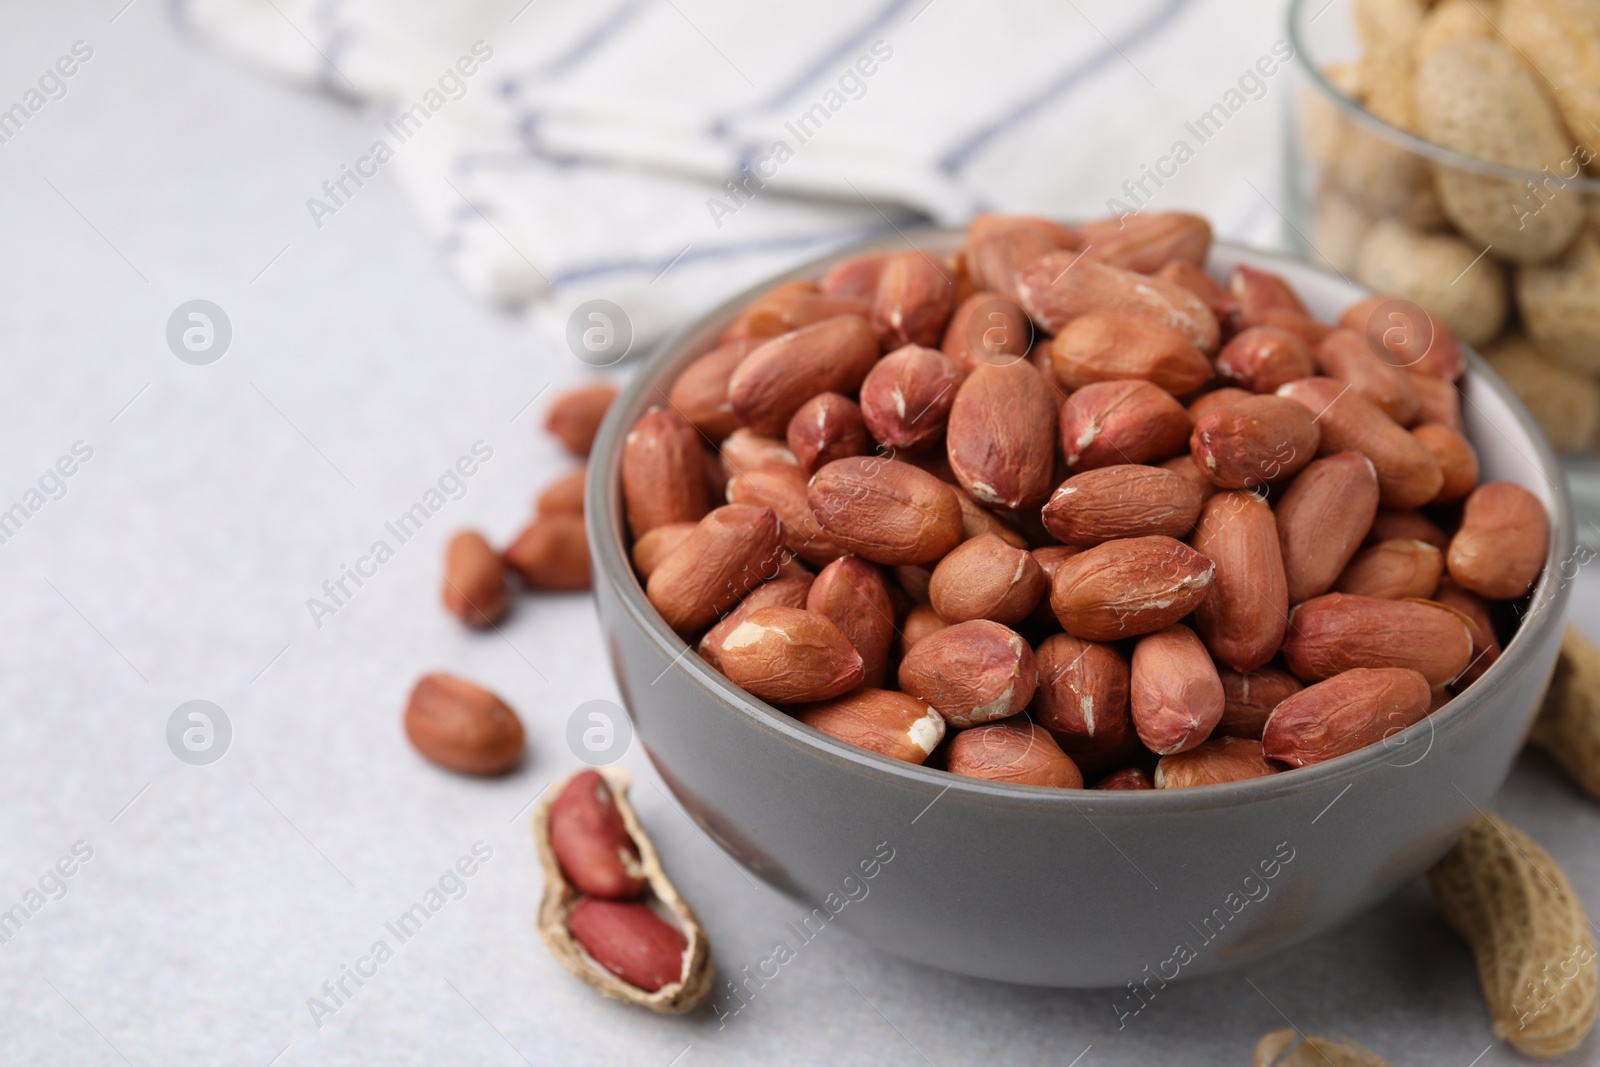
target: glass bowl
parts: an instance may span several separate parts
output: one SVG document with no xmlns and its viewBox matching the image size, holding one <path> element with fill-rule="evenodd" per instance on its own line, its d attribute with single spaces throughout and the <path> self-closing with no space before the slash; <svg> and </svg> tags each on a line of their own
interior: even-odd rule
<svg viewBox="0 0 1600 1067">
<path fill-rule="evenodd" d="M 1600 295 L 1600 181 L 1584 164 L 1600 168 L 1594 149 L 1600 130 L 1585 143 L 1565 131 L 1554 102 L 1549 105 L 1571 151 L 1536 170 L 1475 159 L 1418 136 L 1416 74 L 1421 34 L 1406 48 L 1367 48 L 1352 18 L 1353 5 L 1319 0 L 1290 0 L 1288 34 L 1300 61 L 1296 66 L 1287 172 L 1292 243 L 1302 256 L 1359 284 L 1413 301 L 1445 321 L 1465 344 L 1479 351 L 1524 399 L 1564 460 L 1578 513 L 1578 535 L 1594 548 L 1600 543 Z M 1539 82 L 1515 47 L 1484 25 L 1461 32 L 1484 34 L 1505 60 Z"/>
</svg>

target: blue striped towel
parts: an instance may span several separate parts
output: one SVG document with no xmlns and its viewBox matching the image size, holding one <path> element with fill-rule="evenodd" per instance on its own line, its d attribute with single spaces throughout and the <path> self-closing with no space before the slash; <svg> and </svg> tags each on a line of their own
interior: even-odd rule
<svg viewBox="0 0 1600 1067">
<path fill-rule="evenodd" d="M 391 171 L 407 191 L 463 284 L 495 303 L 559 313 L 585 299 L 605 296 L 628 310 L 638 336 L 649 336 L 751 279 L 848 241 L 930 221 L 953 225 L 986 208 L 1069 216 L 1101 215 L 1109 206 L 1203 209 L 1223 233 L 1270 244 L 1278 232 L 1280 131 L 1291 76 L 1276 69 L 1232 97 L 1242 73 L 1286 44 L 1273 0 L 1066 0 L 819 0 L 783 5 L 702 0 L 452 0 L 178 0 L 178 18 L 214 45 L 260 68 L 370 107 L 373 142 L 330 164 L 330 179 L 307 200 L 307 228 L 330 227 L 364 184 Z M 1221 100 L 1231 104 L 1226 127 L 1195 130 L 1193 120 Z M 1181 140 L 1192 150 L 1180 163 L 1171 155 Z"/>
</svg>

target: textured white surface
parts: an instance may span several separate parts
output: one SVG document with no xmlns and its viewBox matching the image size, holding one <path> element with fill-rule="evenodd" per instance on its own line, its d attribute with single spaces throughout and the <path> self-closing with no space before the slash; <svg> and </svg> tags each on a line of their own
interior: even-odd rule
<svg viewBox="0 0 1600 1067">
<path fill-rule="evenodd" d="M 1118 1033 L 1109 993 L 1014 988 L 927 971 L 829 933 L 809 944 L 725 1030 L 709 1013 L 665 1020 L 602 1001 L 555 966 L 532 930 L 539 885 L 525 811 L 547 782 L 576 765 L 564 742 L 566 716 L 585 699 L 616 698 L 590 602 L 581 596 L 522 601 L 501 638 L 465 634 L 435 607 L 438 561 L 446 534 L 469 521 L 503 540 L 525 519 L 533 491 L 568 466 L 522 408 L 543 388 L 591 373 L 528 325 L 490 313 L 453 285 L 398 187 L 380 179 L 319 233 L 308 228 L 303 198 L 370 136 L 371 119 L 258 78 L 176 38 L 158 0 L 140 0 L 112 24 L 119 2 L 13 6 L 0 16 L 0 97 L 9 102 L 76 39 L 92 44 L 95 58 L 0 153 L 0 345 L 0 502 L 9 507 L 78 439 L 95 454 L 0 552 L 0 909 L 19 899 L 80 839 L 94 855 L 0 952 L 0 1061 L 9 1064 L 518 1064 L 970 1063 L 1109 1064 L 1247 1063 L 1255 1038 L 1289 1019 L 1308 1032 L 1345 1033 L 1403 1063 L 1469 1065 L 1492 1041 L 1468 958 L 1419 887 L 1301 950 L 1230 975 L 1174 986 Z M 669 801 L 637 748 L 635 800 L 679 885 L 700 911 L 728 971 L 762 959 L 802 908 L 744 877 Z M 422 763 L 403 741 L 398 712 L 416 674 L 452 668 L 494 687 L 525 715 L 532 751 L 520 773 L 488 784 L 449 777 Z M 1600 910 L 1600 813 L 1539 759 L 1525 756 L 1496 806 L 1550 848 L 1594 911 Z M 318 630 L 304 604 L 481 439 L 495 451 L 466 487 Z M 305 1001 L 356 961 L 480 839 L 494 856 L 319 1030 Z M 162 336 L 171 309 L 196 296 L 220 303 L 235 327 L 232 350 L 208 368 L 179 363 Z M 209 768 L 180 764 L 163 739 L 170 711 L 195 697 L 221 704 L 235 728 L 230 752 Z M 1599 582 L 1589 567 L 1578 578 L 1577 611 L 1600 634 Z M 1497 1044 L 1477 1064 L 1525 1062 Z M 1276 115 L 1253 132 L 1276 137 Z"/>
</svg>

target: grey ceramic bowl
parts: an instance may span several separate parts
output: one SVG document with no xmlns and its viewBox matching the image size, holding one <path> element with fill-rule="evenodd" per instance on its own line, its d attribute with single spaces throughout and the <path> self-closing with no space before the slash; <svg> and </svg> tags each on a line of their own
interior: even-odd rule
<svg viewBox="0 0 1600 1067">
<path fill-rule="evenodd" d="M 1559 465 L 1517 398 L 1472 354 L 1464 381 L 1466 426 L 1487 480 L 1513 480 L 1540 496 L 1552 515 L 1550 561 L 1520 628 L 1500 659 L 1463 697 L 1385 743 L 1325 763 L 1260 779 L 1188 790 L 1132 792 L 1066 791 L 986 782 L 893 761 L 827 737 L 742 691 L 701 661 L 659 618 L 630 567 L 621 515 L 619 469 L 624 433 L 686 365 L 709 348 L 735 311 L 775 278 L 709 313 L 665 344 L 614 403 L 591 456 L 587 503 L 598 607 L 620 687 L 650 758 L 685 808 L 739 863 L 800 902 L 784 939 L 792 949 L 825 925 L 837 925 L 878 946 L 927 965 L 992 979 L 1053 986 L 1125 986 L 1206 974 L 1274 952 L 1347 920 L 1427 870 L 1499 787 L 1525 735 L 1559 646 L 1569 591 L 1558 564 L 1573 554 L 1572 521 Z M 1364 293 L 1346 282 L 1299 263 L 1234 246 L 1218 245 L 1209 264 L 1221 276 L 1242 261 L 1287 275 L 1314 312 L 1327 321 Z M 910 239 L 931 251 L 959 247 L 958 233 L 923 230 Z M 786 277 L 813 277 L 857 248 L 809 264 Z"/>
</svg>

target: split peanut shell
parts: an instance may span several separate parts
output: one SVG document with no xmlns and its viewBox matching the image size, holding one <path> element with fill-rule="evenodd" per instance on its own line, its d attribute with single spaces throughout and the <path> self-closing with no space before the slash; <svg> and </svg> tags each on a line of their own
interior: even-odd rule
<svg viewBox="0 0 1600 1067">
<path fill-rule="evenodd" d="M 637 850 L 647 884 L 644 901 L 678 927 L 687 940 L 682 978 L 650 993 L 621 979 L 598 963 L 574 938 L 568 925 L 573 910 L 586 899 L 562 872 L 550 840 L 551 809 L 572 778 L 550 785 L 532 816 L 535 842 L 545 879 L 545 891 L 538 915 L 538 929 L 542 940 L 565 969 L 607 997 L 638 1005 L 663 1014 L 682 1014 L 700 1006 L 710 991 L 716 971 L 708 938 L 696 915 L 665 874 L 656 851 L 626 796 L 633 776 L 621 767 L 598 768 L 610 789 L 616 807 Z"/>
</svg>

